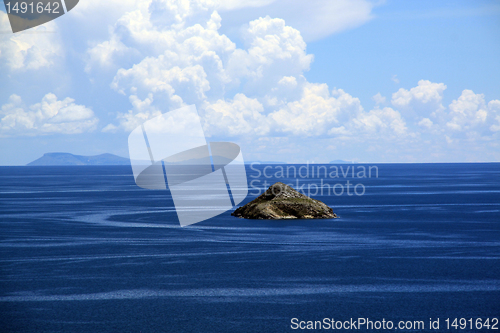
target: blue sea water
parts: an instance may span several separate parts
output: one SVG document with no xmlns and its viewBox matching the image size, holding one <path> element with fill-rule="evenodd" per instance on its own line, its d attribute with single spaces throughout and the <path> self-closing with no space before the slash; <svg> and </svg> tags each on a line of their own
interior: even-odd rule
<svg viewBox="0 0 500 333">
<path fill-rule="evenodd" d="M 0 332 L 293 332 L 290 319 L 309 320 L 364 318 L 397 321 L 440 319 L 442 329 L 446 318 L 500 318 L 500 164 L 379 164 L 377 177 L 361 178 L 339 171 L 339 178 L 325 177 L 324 184 L 363 184 L 364 195 L 313 193 L 320 179 L 315 175 L 282 178 L 276 165 L 269 165 L 264 176 L 264 165 L 247 167 L 249 182 L 253 181 L 249 196 L 242 204 L 254 199 L 262 187 L 278 181 L 311 188 L 313 197 L 333 207 L 340 219 L 271 221 L 236 219 L 228 212 L 206 221 L 183 228 L 179 226 L 169 191 L 146 190 L 135 186 L 130 167 L 0 167 Z M 342 165 L 343 170 L 354 167 L 360 165 Z"/>
</svg>

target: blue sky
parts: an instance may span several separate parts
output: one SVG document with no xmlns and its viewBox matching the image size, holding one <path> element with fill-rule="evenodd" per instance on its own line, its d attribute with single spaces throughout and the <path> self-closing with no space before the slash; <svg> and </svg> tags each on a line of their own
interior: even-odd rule
<svg viewBox="0 0 500 333">
<path fill-rule="evenodd" d="M 222 1 L 111 0 L 104 3 L 96 0 L 82 0 L 71 12 L 42 26 L 16 34 L 11 33 L 5 12 L 0 12 L 0 165 L 23 165 L 48 152 L 62 151 L 85 155 L 94 155 L 106 152 L 128 157 L 127 138 L 132 129 L 156 115 L 190 104 L 196 104 L 209 141 L 230 141 L 240 144 L 245 160 L 277 160 L 289 162 L 324 162 L 341 159 L 363 162 L 461 162 L 500 161 L 500 1 L 376 1 L 354 0 L 323 1 L 273 0 Z"/>
</svg>

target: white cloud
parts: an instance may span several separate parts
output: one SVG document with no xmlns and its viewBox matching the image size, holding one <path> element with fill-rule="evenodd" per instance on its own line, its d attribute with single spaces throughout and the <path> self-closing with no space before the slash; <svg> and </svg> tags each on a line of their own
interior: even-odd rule
<svg viewBox="0 0 500 333">
<path fill-rule="evenodd" d="M 494 141 L 497 136 L 496 131 L 500 130 L 498 117 L 500 113 L 500 101 L 494 100 L 487 103 L 483 94 L 476 94 L 470 90 L 464 90 L 459 98 L 453 101 L 447 108 L 442 105 L 443 95 L 446 85 L 442 83 L 435 83 L 425 80 L 420 80 L 417 86 L 409 90 L 402 88 L 392 95 L 392 103 L 401 113 L 406 118 L 407 126 L 415 131 L 412 136 L 424 135 L 421 139 L 433 142 L 442 142 L 452 146 L 465 148 L 465 141 L 469 147 Z"/>
<path fill-rule="evenodd" d="M 489 129 L 494 132 L 499 132 L 500 130 L 500 100 L 493 100 L 488 103 L 488 108 L 491 114 L 490 117 L 492 120 L 492 124 Z"/>
<path fill-rule="evenodd" d="M 251 99 L 240 93 L 235 95 L 231 101 L 220 100 L 207 106 L 204 113 L 205 126 L 205 130 L 209 135 L 218 134 L 228 135 L 232 136 L 245 134 L 260 135 L 268 134 L 270 127 L 269 121 L 263 113 L 264 109 L 263 105 L 256 99 Z"/>
<path fill-rule="evenodd" d="M 86 0 L 84 1 L 80 1 L 76 7 L 70 12 L 71 18 L 71 26 L 75 29 L 75 33 L 80 33 L 91 40 L 106 38 L 108 32 L 108 28 L 116 23 L 118 19 L 119 19 L 127 13 L 134 11 L 139 8 L 147 8 L 151 2 L 151 0 L 108 0 L 104 1 L 98 0 Z"/>
<path fill-rule="evenodd" d="M 251 21 L 245 33 L 245 40 L 250 46 L 247 51 L 239 49 L 232 53 L 228 63 L 228 69 L 233 78 L 237 78 L 246 77 L 258 82 L 259 85 L 267 82 L 270 78 L 273 85 L 274 85 L 285 76 L 297 76 L 308 70 L 313 59 L 312 55 L 306 53 L 306 45 L 299 31 L 289 26 L 285 25 L 285 21 L 281 19 L 267 17 Z"/>
<path fill-rule="evenodd" d="M 177 108 L 181 106 L 185 103 L 192 104 L 207 99 L 205 94 L 210 88 L 210 83 L 207 79 L 207 75 L 201 65 L 186 66 L 182 68 L 170 65 L 167 57 L 162 55 L 157 58 L 146 58 L 138 64 L 127 70 L 123 69 L 119 70 L 113 81 L 112 86 L 115 90 L 125 93 L 126 89 L 130 92 L 138 91 L 143 94 L 151 93 L 155 95 L 162 95 L 166 100 L 166 104 L 171 108 Z"/>
<path fill-rule="evenodd" d="M 268 15 L 283 18 L 290 27 L 300 30 L 306 41 L 317 40 L 339 32 L 359 26 L 369 21 L 373 17 L 372 10 L 374 6 L 374 2 L 363 0 L 338 0 L 334 1 L 326 0 L 312 0 L 308 1 L 296 0 L 249 0 L 245 1 L 223 0 L 218 2 L 218 7 L 225 21 L 229 25 L 228 30 L 234 29 L 245 24 L 249 21 Z"/>
<path fill-rule="evenodd" d="M 331 89 L 325 84 L 308 82 L 304 75 L 313 62 L 313 55 L 307 54 L 305 40 L 322 37 L 311 31 L 317 28 L 329 34 L 369 20 L 372 6 L 365 1 L 313 1 L 317 6 L 293 0 L 204 1 L 141 0 L 135 7 L 126 1 L 122 13 L 114 21 L 105 40 L 95 40 L 87 51 L 87 70 L 90 76 L 104 69 L 115 74 L 110 82 L 112 89 L 129 97 L 132 106 L 128 112 L 118 113 L 116 122 L 106 125 L 101 131 L 130 130 L 161 113 L 189 104 L 196 104 L 204 122 L 204 129 L 209 136 L 224 137 L 263 143 L 253 150 L 263 152 L 270 143 L 276 152 L 297 152 L 307 150 L 321 140 L 336 140 L 327 144 L 341 149 L 345 143 L 354 142 L 360 144 L 359 149 L 370 149 L 373 153 L 390 145 L 383 153 L 398 156 L 403 152 L 423 150 L 432 142 L 459 147 L 465 139 L 470 143 L 488 137 L 491 142 L 500 130 L 499 104 L 494 101 L 488 103 L 477 96 L 463 94 L 448 108 L 442 105 L 446 84 L 421 80 L 416 87 L 400 89 L 392 95 L 391 107 L 384 107 L 388 99 L 379 93 L 372 97 L 377 106 L 369 111 L 364 111 L 360 101 L 341 89 Z M 228 31 L 228 26 L 241 26 L 241 47 L 220 31 Z M 270 16 L 259 15 L 238 23 L 238 16 L 249 17 L 263 8 Z M 307 18 L 308 27 L 301 26 L 299 16 Z M 286 9 L 279 13 L 274 18 L 272 8 Z M 334 19 L 343 15 L 347 18 L 345 22 Z M 399 85 L 399 80 L 395 74 L 391 79 Z M 353 8 L 356 3 L 362 5 L 360 10 Z M 333 7 L 340 9 L 332 16 Z M 287 137 L 286 142 L 274 139 Z M 363 148 L 362 141 L 371 143 Z"/>
<path fill-rule="evenodd" d="M 109 124 L 105 126 L 101 131 L 102 132 L 109 133 L 113 133 L 117 132 L 118 128 L 118 127 L 112 124 Z"/>
<path fill-rule="evenodd" d="M 304 71 L 308 70 L 313 57 L 305 52 L 306 45 L 298 31 L 285 25 L 282 19 L 261 18 L 250 23 L 245 34 L 248 49 L 238 49 L 235 44 L 224 35 L 219 34 L 220 17 L 216 11 L 211 11 L 210 5 L 193 8 L 182 5 L 172 9 L 180 11 L 172 18 L 172 24 L 156 24 L 147 9 L 140 9 L 126 14 L 120 19 L 111 32 L 110 39 L 100 43 L 88 50 L 87 69 L 110 66 L 121 57 L 119 53 L 139 52 L 136 47 L 141 46 L 140 53 L 147 51 L 151 54 L 131 67 L 118 69 L 110 87 L 121 93 L 144 99 L 150 95 L 155 107 L 164 112 L 190 103 L 205 107 L 211 103 L 217 103 L 218 108 L 224 100 L 226 91 L 239 88 L 247 96 L 259 96 L 266 105 L 283 105 L 292 94 L 306 82 L 302 75 Z M 119 115 L 121 128 L 130 128 L 129 121 L 133 118 L 146 120 L 145 116 L 153 116 L 154 113 L 142 113 L 136 117 L 132 113 L 137 112 L 134 107 L 127 115 Z M 184 23 L 192 19 L 191 15 L 208 19 L 204 22 L 188 26 Z M 242 97 L 234 97 L 230 104 Z M 162 1 L 161 5 L 170 5 Z"/>
<path fill-rule="evenodd" d="M 312 0 L 307 2 L 300 0 L 202 0 L 195 1 L 179 0 L 108 0 L 104 2 L 96 0 L 88 0 L 80 2 L 71 13 L 84 24 L 81 28 L 95 35 L 106 30 L 107 26 L 115 22 L 126 13 L 134 11 L 139 7 L 143 12 L 151 3 L 151 8 L 157 15 L 151 19 L 159 25 L 161 20 L 165 24 L 192 24 L 194 15 L 204 11 L 216 10 L 222 14 L 226 30 L 238 30 L 250 21 L 269 15 L 282 18 L 291 26 L 301 31 L 306 41 L 317 40 L 339 32 L 359 26 L 371 20 L 374 2 L 366 0 Z"/>
<path fill-rule="evenodd" d="M 313 55 L 307 53 L 306 42 L 361 25 L 371 19 L 374 2 L 362 0 L 241 0 L 85 0 L 71 12 L 71 20 L 55 20 L 25 33 L 0 35 L 0 71 L 5 77 L 23 72 L 26 78 L 36 70 L 50 69 L 51 76 L 39 75 L 52 84 L 46 91 L 70 91 L 79 78 L 73 60 L 71 66 L 54 68 L 65 61 L 65 55 L 81 55 L 89 78 L 100 89 L 111 86 L 113 93 L 121 93 L 129 99 L 131 107 L 116 111 L 116 119 L 102 128 L 102 132 L 130 131 L 152 117 L 187 104 L 196 104 L 201 115 L 208 135 L 248 141 L 255 152 L 269 151 L 297 155 L 299 160 L 306 151 L 321 151 L 328 146 L 351 151 L 370 149 L 376 157 L 390 151 L 396 156 L 412 149 L 424 151 L 431 145 L 444 145 L 478 151 L 487 145 L 491 145 L 491 156 L 498 156 L 500 128 L 500 100 L 487 101 L 483 95 L 466 90 L 447 107 L 442 105 L 446 84 L 421 80 L 416 87 L 399 89 L 391 98 L 376 94 L 373 98 L 377 106 L 368 112 L 364 110 L 359 99 L 340 89 L 332 89 L 325 84 L 308 82 L 304 74 L 313 65 Z M 70 98 L 59 100 L 52 94 L 48 94 L 38 103 L 26 106 L 18 95 L 14 95 L 2 106 L 0 118 L 1 136 L 36 135 L 55 133 L 82 133 L 96 128 L 98 120 L 89 107 L 78 105 Z M 7 15 L 0 11 L 0 30 L 10 30 Z M 16 91 L 14 79 L 3 85 Z M 391 79 L 399 85 L 399 78 L 395 74 Z M 71 34 L 61 33 L 71 26 Z"/>
<path fill-rule="evenodd" d="M 297 135 L 314 136 L 324 135 L 329 131 L 334 130 L 342 126 L 352 118 L 362 112 L 362 108 L 359 100 L 346 93 L 341 89 L 334 89 L 331 95 L 326 84 L 318 84 L 306 83 L 300 99 L 296 101 L 287 103 L 284 107 L 270 114 L 270 118 L 274 121 L 275 127 L 278 131 L 289 132 Z"/>
<path fill-rule="evenodd" d="M 58 133 L 67 134 L 76 134 L 91 131 L 95 129 L 98 121 L 92 110 L 82 105 L 75 104 L 73 99 L 68 97 L 63 100 L 58 100 L 54 94 L 50 93 L 43 97 L 41 102 L 32 105 L 28 107 L 25 106 L 20 96 L 14 94 L 10 96 L 8 104 L 2 105 L 0 115 L 0 128 L 2 137 L 10 136 L 27 135 L 31 136 L 38 135 Z"/>
<path fill-rule="evenodd" d="M 386 103 L 386 97 L 381 95 L 382 94 L 378 93 L 377 94 L 372 97 L 372 98 L 375 102 L 377 105 Z"/>
<path fill-rule="evenodd" d="M 57 25 L 53 20 L 41 26 L 33 28 L 28 31 L 15 34 L 8 33 L 0 34 L 0 69 L 5 66 L 8 71 L 18 71 L 35 70 L 52 67 L 63 59 L 64 54 Z M 0 31 L 10 31 L 11 29 L 8 17 L 5 12 L 0 11 Z"/>
<path fill-rule="evenodd" d="M 147 120 L 158 116 L 163 113 L 153 106 L 152 107 L 153 99 L 153 95 L 150 93 L 147 98 L 143 100 L 139 99 L 136 95 L 131 95 L 129 99 L 133 107 L 133 108 L 126 113 L 119 113 L 117 117 L 119 121 L 119 126 L 126 131 L 131 131 L 142 124 Z M 108 124 L 103 130 L 110 132 L 115 131 L 117 127 L 112 124 Z"/>
<path fill-rule="evenodd" d="M 235 10 L 244 8 L 261 7 L 266 6 L 274 2 L 276 2 L 276 0 L 220 0 L 219 3 L 219 8 L 224 11 L 225 10 Z"/>
<path fill-rule="evenodd" d="M 491 101 L 487 105 L 483 94 L 475 94 L 473 91 L 465 89 L 462 93 L 460 97 L 449 105 L 450 112 L 449 113 L 450 120 L 446 123 L 447 127 L 454 131 L 470 131 L 474 130 L 483 131 L 490 128 L 493 132 L 496 128 L 494 124 L 496 120 L 500 104 L 498 100 Z"/>
<path fill-rule="evenodd" d="M 433 83 L 427 80 L 420 80 L 417 87 L 412 88 L 409 90 L 402 88 L 392 95 L 391 103 L 395 107 L 405 111 L 413 111 L 414 114 L 421 116 L 427 116 L 433 113 L 435 114 L 445 109 L 441 104 L 443 96 L 443 92 L 448 87 L 442 83 Z"/>
<path fill-rule="evenodd" d="M 429 129 L 433 126 L 433 122 L 428 118 L 423 118 L 422 120 L 418 122 L 418 125 L 423 127 Z"/>
<path fill-rule="evenodd" d="M 129 45 L 123 46 L 132 52 L 137 45 L 141 45 L 140 52 L 150 51 L 151 55 L 144 57 L 142 61 L 129 68 L 120 68 L 112 81 L 112 88 L 122 93 L 144 96 L 152 93 L 157 101 L 162 102 L 164 111 L 182 106 L 184 104 L 200 103 L 206 100 L 208 92 L 214 98 L 219 98 L 223 96 L 225 85 L 231 82 L 224 67 L 223 59 L 227 60 L 231 52 L 235 51 L 235 45 L 225 36 L 218 34 L 217 30 L 220 24 L 220 18 L 217 13 L 213 12 L 203 26 L 199 24 L 185 28 L 180 23 L 166 30 L 162 30 L 152 25 L 148 18 L 149 14 L 138 10 L 132 13 L 127 14 L 127 19 L 121 18 L 109 40 L 115 43 L 122 43 L 120 35 L 127 34 Z M 99 47 L 102 43 L 88 51 L 90 53 L 101 54 Z M 106 58 L 113 58 L 114 54 L 109 54 L 106 49 Z M 87 67 L 91 68 L 93 64 L 89 62 Z"/>
<path fill-rule="evenodd" d="M 119 69 L 111 85 L 116 91 L 130 96 L 133 107 L 129 112 L 118 116 L 120 128 L 129 130 L 162 112 L 189 104 L 197 104 L 205 119 L 205 129 L 209 135 L 239 136 L 244 135 L 271 135 L 282 132 L 303 136 L 323 136 L 328 135 L 354 137 L 358 132 L 369 133 L 383 133 L 403 136 L 406 132 L 406 125 L 399 112 L 389 108 L 373 110 L 365 114 L 359 100 L 339 89 L 335 89 L 330 93 L 328 85 L 309 83 L 302 74 L 309 69 L 314 57 L 306 52 L 306 45 L 299 31 L 287 25 L 283 19 L 262 17 L 249 23 L 243 35 L 246 48 L 237 48 L 233 42 L 219 32 L 221 18 L 208 2 L 202 2 L 200 7 L 181 2 L 177 7 L 168 2 L 153 2 L 156 11 L 169 10 L 171 17 L 158 23 L 146 7 L 123 15 L 113 29 L 109 41 L 101 43 L 88 52 L 105 55 L 103 59 L 114 58 L 107 51 L 115 49 L 103 46 L 121 45 L 129 51 L 140 44 L 142 52 L 148 51 L 149 55 L 131 67 Z M 105 127 L 106 131 L 116 131 L 116 126 L 112 124 Z M 226 95 L 227 90 L 238 91 L 232 98 Z M 378 93 L 377 102 L 382 103 L 386 100 Z M 99 64 L 105 61 L 95 61 Z"/>
<path fill-rule="evenodd" d="M 284 76 L 283 78 L 278 81 L 278 85 L 282 86 L 286 88 L 291 89 L 295 88 L 297 85 L 297 81 L 295 77 L 291 76 Z"/>
<path fill-rule="evenodd" d="M 150 3 L 150 0 L 108 0 L 105 2 L 98 0 L 88 0 L 79 2 L 77 7 L 71 11 L 72 15 L 81 18 L 88 17 L 86 18 L 92 19 L 96 14 L 96 8 L 105 15 L 102 16 L 108 18 L 105 22 L 115 21 L 125 13 L 135 9 L 139 6 Z"/>
<path fill-rule="evenodd" d="M 266 89 L 267 91 L 263 99 L 263 104 L 269 109 L 274 109 L 282 107 L 290 101 L 296 100 L 301 94 L 307 81 L 305 77 L 301 75 L 297 78 L 293 76 L 283 76 L 271 89 Z"/>
<path fill-rule="evenodd" d="M 361 113 L 357 118 L 353 120 L 355 127 L 358 131 L 353 131 L 352 136 L 356 136 L 358 134 L 364 134 L 368 134 L 371 139 L 378 139 L 384 137 L 384 139 L 393 138 L 391 139 L 397 138 L 398 140 L 407 135 L 407 130 L 406 123 L 399 112 L 389 107 L 386 107 L 382 109 L 376 108 L 367 113 Z M 381 136 L 377 134 L 383 134 Z"/>
<path fill-rule="evenodd" d="M 87 51 L 87 63 L 85 69 L 86 72 L 90 72 L 93 67 L 104 68 L 110 68 L 114 67 L 115 61 L 115 57 L 124 54 L 130 49 L 122 43 L 114 34 L 109 41 L 105 41 L 96 45 L 92 48 Z"/>
<path fill-rule="evenodd" d="M 335 89 L 330 93 L 326 84 L 319 84 L 305 83 L 302 87 L 301 99 L 284 104 L 278 109 L 266 115 L 264 106 L 256 99 L 249 98 L 242 94 L 237 94 L 232 101 L 220 100 L 207 106 L 204 116 L 206 123 L 205 128 L 210 135 L 217 134 L 222 134 L 234 136 L 243 135 L 274 135 L 279 132 L 292 133 L 296 138 L 315 137 L 340 137 L 344 139 L 396 139 L 401 140 L 409 135 L 405 121 L 399 112 L 391 108 L 375 109 L 368 112 L 364 111 L 359 99 L 353 97 L 341 89 Z"/>
<path fill-rule="evenodd" d="M 500 116 L 496 116 L 495 118 L 496 124 L 494 124 L 490 126 L 490 130 L 494 132 L 499 132 L 500 130 Z"/>
</svg>

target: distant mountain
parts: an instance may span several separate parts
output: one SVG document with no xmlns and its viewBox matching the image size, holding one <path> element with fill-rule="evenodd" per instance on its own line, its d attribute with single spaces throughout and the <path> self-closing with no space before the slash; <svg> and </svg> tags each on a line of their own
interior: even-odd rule
<svg viewBox="0 0 500 333">
<path fill-rule="evenodd" d="M 58 166 L 81 165 L 130 165 L 130 159 L 122 157 L 107 153 L 99 155 L 91 156 L 86 156 L 76 155 L 68 153 L 46 153 L 40 158 L 27 164 L 29 166 Z"/>
<path fill-rule="evenodd" d="M 356 163 L 352 161 L 338 160 L 334 160 L 329 162 L 331 164 L 352 164 Z"/>
<path fill-rule="evenodd" d="M 245 164 L 259 163 L 262 164 L 287 164 L 286 162 L 276 161 L 245 161 Z"/>
<path fill-rule="evenodd" d="M 93 156 L 84 156 L 67 153 L 46 153 L 40 158 L 27 164 L 29 166 L 57 166 L 80 165 L 131 165 L 130 159 L 107 153 Z M 210 156 L 205 158 L 184 160 L 175 162 L 165 162 L 166 164 L 173 165 L 186 165 L 211 164 Z M 232 161 L 223 157 L 217 156 L 215 160 L 220 164 L 227 165 Z M 143 165 L 150 165 L 151 161 L 138 161 L 134 161 L 134 164 Z"/>
<path fill-rule="evenodd" d="M 130 159 L 107 153 L 93 156 L 76 155 L 69 153 L 63 153 L 59 152 L 57 153 L 47 153 L 38 159 L 27 164 L 29 166 L 58 166 L 81 165 L 130 165 Z M 165 162 L 166 164 L 177 165 L 193 165 L 211 163 L 210 157 L 204 157 L 206 158 L 184 160 L 175 162 Z M 218 156 L 213 159 L 218 164 L 226 165 L 233 161 L 223 157 Z M 285 162 L 269 161 L 253 161 L 262 164 L 286 164 Z M 144 165 L 148 165 L 152 162 L 148 161 L 134 161 L 134 164 Z M 247 165 L 253 162 L 246 162 Z"/>
</svg>

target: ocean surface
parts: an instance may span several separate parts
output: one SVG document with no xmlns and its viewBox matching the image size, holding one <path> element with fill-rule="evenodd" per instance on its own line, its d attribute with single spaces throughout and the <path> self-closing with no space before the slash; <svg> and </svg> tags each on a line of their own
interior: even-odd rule
<svg viewBox="0 0 500 333">
<path fill-rule="evenodd" d="M 338 165 L 338 179 L 328 164 L 328 175 L 317 165 L 303 166 L 301 175 L 285 174 L 275 165 L 262 165 L 247 167 L 250 193 L 242 204 L 254 199 L 266 187 L 279 180 L 301 189 L 332 207 L 340 219 L 271 221 L 238 219 L 230 216 L 231 211 L 197 224 L 180 228 L 169 191 L 141 189 L 135 185 L 130 167 L 123 166 L 41 167 L 0 167 L 0 332 L 294 332 L 290 320 L 315 321 L 330 318 L 337 320 L 356 318 L 397 321 L 422 320 L 428 326 L 429 319 L 440 319 L 441 329 L 446 318 L 500 318 L 500 163 L 485 164 L 380 164 L 364 177 L 359 165 Z M 322 181 L 335 189 L 337 194 L 318 191 Z M 347 193 L 347 180 L 352 185 Z"/>
</svg>

